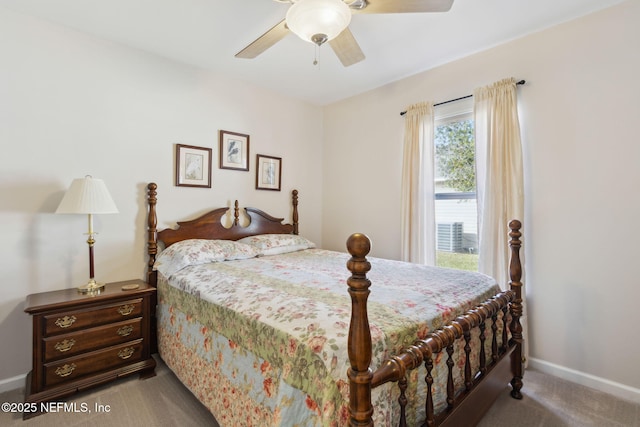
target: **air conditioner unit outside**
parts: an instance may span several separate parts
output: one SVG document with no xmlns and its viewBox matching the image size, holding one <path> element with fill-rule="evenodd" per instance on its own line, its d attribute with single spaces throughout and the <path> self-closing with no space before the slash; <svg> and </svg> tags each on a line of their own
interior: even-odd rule
<svg viewBox="0 0 640 427">
<path fill-rule="evenodd" d="M 452 252 L 459 252 L 462 250 L 463 234 L 463 222 L 450 222 L 448 223 L 437 223 L 437 250 Z"/>
</svg>

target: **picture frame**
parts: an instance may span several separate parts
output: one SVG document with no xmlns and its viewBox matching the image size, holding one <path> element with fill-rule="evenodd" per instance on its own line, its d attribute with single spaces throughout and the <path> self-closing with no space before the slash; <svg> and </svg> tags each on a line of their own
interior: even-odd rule
<svg viewBox="0 0 640 427">
<path fill-rule="evenodd" d="M 256 189 L 264 190 L 281 191 L 282 160 L 280 157 L 276 157 L 259 154 L 256 155 Z"/>
<path fill-rule="evenodd" d="M 212 148 L 194 146 L 181 144 L 176 144 L 175 167 L 175 186 L 211 188 L 212 184 L 211 176 L 212 170 Z"/>
<path fill-rule="evenodd" d="M 234 170 L 249 171 L 249 157 L 250 135 L 221 130 L 219 132 L 219 165 L 220 169 L 229 169 Z"/>
</svg>

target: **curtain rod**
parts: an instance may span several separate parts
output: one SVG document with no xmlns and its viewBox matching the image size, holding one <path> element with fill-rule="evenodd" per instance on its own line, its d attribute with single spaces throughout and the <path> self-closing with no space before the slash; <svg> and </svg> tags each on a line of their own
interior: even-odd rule
<svg viewBox="0 0 640 427">
<path fill-rule="evenodd" d="M 471 97 L 474 95 L 468 95 L 466 96 L 465 96 L 449 100 L 434 104 L 433 107 L 446 104 L 464 99 L 466 99 Z M 521 80 L 517 82 L 516 81 L 516 85 L 523 85 L 527 82 L 525 80 Z M 402 116 L 406 114 L 406 111 L 404 111 L 399 114 Z"/>
</svg>

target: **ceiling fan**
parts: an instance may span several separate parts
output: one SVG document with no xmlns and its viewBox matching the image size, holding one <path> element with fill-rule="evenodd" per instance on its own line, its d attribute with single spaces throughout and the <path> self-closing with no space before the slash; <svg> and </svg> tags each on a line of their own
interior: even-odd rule
<svg viewBox="0 0 640 427">
<path fill-rule="evenodd" d="M 234 56 L 238 58 L 254 58 L 285 37 L 291 31 L 302 39 L 320 46 L 328 41 L 330 45 L 344 66 L 350 66 L 363 60 L 365 56 L 348 27 L 352 14 L 416 13 L 429 12 L 447 12 L 451 7 L 454 0 L 274 0 L 283 3 L 291 3 L 284 20 L 277 24 Z"/>
</svg>

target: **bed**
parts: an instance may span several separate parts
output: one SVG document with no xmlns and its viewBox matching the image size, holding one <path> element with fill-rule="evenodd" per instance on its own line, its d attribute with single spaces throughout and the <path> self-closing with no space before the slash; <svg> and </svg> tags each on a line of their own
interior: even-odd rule
<svg viewBox="0 0 640 427">
<path fill-rule="evenodd" d="M 347 239 L 348 254 L 320 249 L 298 233 L 298 191 L 292 191 L 291 225 L 256 208 L 218 208 L 189 221 L 178 222 L 177 228 L 157 230 L 157 184 L 148 184 L 148 281 L 158 287 L 157 328 L 158 353 L 167 365 L 216 418 L 221 426 L 267 426 L 476 425 L 496 397 L 511 383 L 511 396 L 522 399 L 522 328 L 519 320 L 522 312 L 520 251 L 520 222 L 511 221 L 511 264 L 509 289 L 502 292 L 494 280 L 484 275 L 367 257 L 372 243 L 364 234 L 354 234 Z"/>
</svg>

